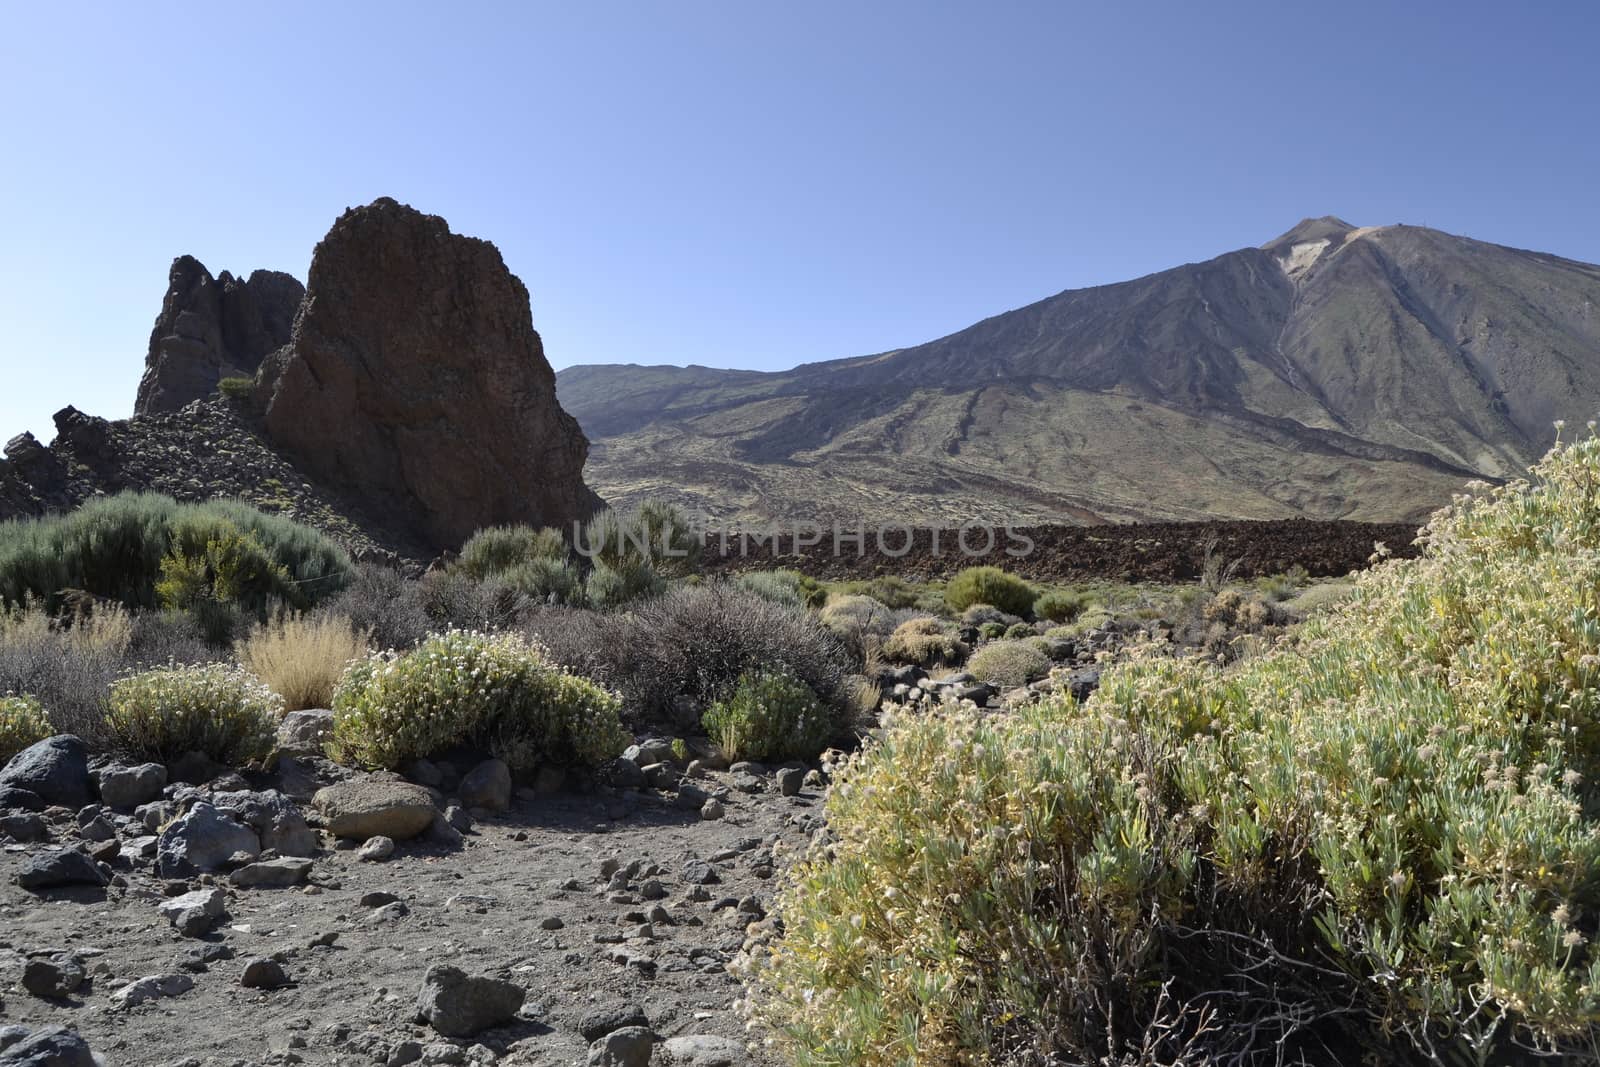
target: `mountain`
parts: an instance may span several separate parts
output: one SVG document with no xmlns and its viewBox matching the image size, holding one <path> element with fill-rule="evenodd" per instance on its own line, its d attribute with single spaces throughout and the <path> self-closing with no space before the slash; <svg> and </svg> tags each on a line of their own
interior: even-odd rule
<svg viewBox="0 0 1600 1067">
<path fill-rule="evenodd" d="M 722 519 L 958 523 L 968 520 L 1052 522 L 1308 517 L 1393 521 L 1420 518 L 1472 478 L 1503 479 L 1521 471 L 1551 445 L 1557 418 L 1581 424 L 1600 409 L 1600 267 L 1411 226 L 1358 227 L 1326 217 L 1305 220 L 1273 241 L 1126 282 L 1061 293 L 916 347 L 765 373 L 697 367 L 579 366 L 558 373 L 558 396 L 593 441 L 586 478 L 613 505 L 664 496 Z"/>
</svg>

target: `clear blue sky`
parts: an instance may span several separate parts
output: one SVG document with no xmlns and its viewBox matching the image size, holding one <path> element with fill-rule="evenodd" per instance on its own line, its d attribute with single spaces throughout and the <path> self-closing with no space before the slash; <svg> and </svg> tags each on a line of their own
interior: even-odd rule
<svg viewBox="0 0 1600 1067">
<path fill-rule="evenodd" d="M 1307 215 L 1337 214 L 1357 224 L 1410 222 L 1590 261 L 1599 260 L 1600 94 L 1594 68 L 1600 9 L 1595 4 L 976 3 L 468 3 L 82 4 L 0 1 L 0 440 L 26 427 L 48 439 L 51 412 L 68 403 L 111 418 L 128 415 L 171 258 L 191 252 L 215 271 L 272 267 L 304 277 L 313 245 L 343 208 L 386 194 L 447 218 L 457 231 L 492 239 L 526 284 L 552 363 L 643 362 L 772 368 L 911 345 L 1065 288 L 1115 281 L 1266 240 Z"/>
</svg>

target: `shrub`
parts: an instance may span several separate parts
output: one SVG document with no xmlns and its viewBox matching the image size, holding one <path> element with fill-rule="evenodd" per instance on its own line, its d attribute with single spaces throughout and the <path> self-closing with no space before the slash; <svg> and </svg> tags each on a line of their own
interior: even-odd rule
<svg viewBox="0 0 1600 1067">
<path fill-rule="evenodd" d="M 584 589 L 587 602 L 595 608 L 605 610 L 614 609 L 641 599 L 658 595 L 664 590 L 665 584 L 648 561 L 623 559 L 616 567 L 603 563 L 597 562 L 587 578 Z"/>
<path fill-rule="evenodd" d="M 422 601 L 420 583 L 408 581 L 397 569 L 372 563 L 362 563 L 355 568 L 346 587 L 319 610 L 319 614 L 347 619 L 354 630 L 367 633 L 372 646 L 382 649 L 410 649 L 423 640 L 433 627 Z"/>
<path fill-rule="evenodd" d="M 1080 593 L 1060 590 L 1050 590 L 1039 595 L 1033 604 L 1033 612 L 1037 618 L 1056 623 L 1067 623 L 1076 619 L 1087 605 L 1087 597 Z"/>
<path fill-rule="evenodd" d="M 996 567 L 980 566 L 964 569 L 946 585 L 945 598 L 949 611 L 960 613 L 975 604 L 988 604 L 1012 616 L 1025 617 L 1030 614 L 1036 595 L 1035 590 L 1023 580 Z"/>
<path fill-rule="evenodd" d="M 559 531 L 549 528 L 535 529 L 531 526 L 518 524 L 488 527 L 478 531 L 463 546 L 455 566 L 474 578 L 481 579 L 500 574 L 536 561 L 564 561 L 567 556 L 567 546 Z"/>
<path fill-rule="evenodd" d="M 979 635 L 983 640 L 990 641 L 1003 638 L 1008 628 L 1005 624 L 997 621 L 987 621 L 978 626 Z"/>
<path fill-rule="evenodd" d="M 785 933 L 757 975 L 756 1002 L 803 1064 L 927 1062 L 1350 1062 L 1367 1051 L 1389 1063 L 1523 1063 L 1522 1048 L 1580 1063 L 1593 1055 L 1600 1011 L 1595 939 L 1600 901 L 1600 726 L 1600 438 L 1556 448 L 1525 480 L 1451 505 L 1428 524 L 1421 559 L 1381 564 L 1358 578 L 1354 599 L 1318 615 L 1268 653 L 1226 669 L 1203 659 L 1150 655 L 1110 671 L 1084 708 L 1062 697 L 1012 715 L 986 717 L 954 710 L 928 721 L 894 724 L 835 780 L 826 813 L 835 841 L 812 852 L 775 908 Z"/>
<path fill-rule="evenodd" d="M 896 628 L 882 647 L 883 655 L 892 662 L 927 667 L 936 665 L 957 663 L 967 655 L 967 646 L 953 634 L 946 632 L 938 620 L 931 617 L 916 617 L 902 623 Z"/>
<path fill-rule="evenodd" d="M 635 728 L 658 728 L 673 732 L 695 726 L 710 703 L 729 694 L 744 674 L 760 671 L 786 673 L 805 683 L 830 708 L 846 716 L 852 706 L 851 676 L 855 666 L 843 642 L 808 611 L 778 604 L 726 582 L 712 581 L 696 586 L 678 586 L 623 613 L 551 609 L 537 614 L 526 624 L 558 662 L 619 691 Z"/>
<path fill-rule="evenodd" d="M 768 571 L 753 571 L 740 574 L 735 580 L 736 585 L 774 601 L 796 607 L 821 608 L 827 599 L 827 592 L 816 580 L 793 570 L 780 569 Z"/>
<path fill-rule="evenodd" d="M 1032 637 L 1037 636 L 1037 631 L 1029 624 L 1020 622 L 1011 625 L 1004 631 L 1004 637 L 1010 640 L 1021 640 Z"/>
<path fill-rule="evenodd" d="M 765 760 L 809 759 L 815 757 L 842 729 L 838 716 L 822 703 L 805 683 L 787 675 L 763 672 L 741 676 L 730 695 L 712 704 L 702 719 L 705 730 L 730 760 L 744 759 Z"/>
<path fill-rule="evenodd" d="M 1033 642 L 1021 640 L 1008 639 L 989 643 L 974 651 L 965 668 L 981 681 L 1012 688 L 1024 685 L 1047 675 L 1052 665 L 1050 657 Z"/>
<path fill-rule="evenodd" d="M 136 757 L 170 762 L 189 752 L 199 752 L 226 766 L 238 766 L 269 754 L 283 709 L 281 698 L 237 665 L 208 664 L 157 668 L 121 679 L 111 687 L 106 721 L 113 739 L 124 751 Z"/>
<path fill-rule="evenodd" d="M 378 653 L 352 664 L 340 681 L 333 698 L 334 726 L 329 751 L 339 761 L 370 767 L 394 768 L 409 759 L 431 756 L 461 743 L 485 747 L 516 769 L 524 770 L 542 762 L 597 764 L 618 755 L 630 740 L 619 722 L 620 701 L 614 694 L 554 667 L 540 647 L 518 634 L 487 634 L 456 630 L 428 638 L 409 654 Z"/>
<path fill-rule="evenodd" d="M 120 676 L 140 667 L 176 662 L 191 663 L 213 660 L 217 654 L 205 645 L 188 617 L 149 612 L 131 614 L 116 606 L 102 606 L 93 612 L 52 620 L 36 602 L 25 609 L 0 612 L 0 692 L 28 693 L 40 701 L 58 731 L 77 734 L 93 747 L 102 747 L 110 740 L 105 727 L 105 708 L 110 685 Z"/>
<path fill-rule="evenodd" d="M 287 711 L 329 707 L 336 684 L 349 663 L 368 654 L 367 636 L 356 629 L 346 617 L 325 615 L 310 618 L 281 613 L 267 623 L 257 625 L 235 650 L 240 663 L 281 698 Z"/>
<path fill-rule="evenodd" d="M 270 592 L 294 606 L 304 607 L 338 591 L 350 567 L 349 557 L 332 540 L 310 528 L 230 500 L 184 505 L 157 494 L 125 493 L 89 502 L 69 514 L 0 522 L 0 601 L 16 607 L 31 597 L 41 600 L 52 613 L 60 606 L 64 590 L 80 590 L 134 607 L 156 608 L 162 563 L 173 550 L 175 534 L 184 534 L 180 547 L 186 557 L 204 556 L 209 540 L 227 533 L 251 540 L 273 567 L 281 568 L 285 579 Z"/>
<path fill-rule="evenodd" d="M 217 384 L 217 390 L 223 397 L 233 400 L 245 400 L 250 399 L 254 396 L 255 388 L 254 378 L 239 376 L 222 377 Z"/>
<path fill-rule="evenodd" d="M 221 643 L 230 637 L 238 613 L 265 613 L 273 603 L 286 603 L 297 599 L 286 567 L 272 560 L 255 535 L 245 533 L 227 519 L 206 515 L 185 515 L 175 521 L 170 532 L 170 549 L 161 561 L 155 591 L 162 607 L 191 612 L 209 636 Z"/>
<path fill-rule="evenodd" d="M 695 572 L 700 565 L 701 539 L 680 510 L 668 504 L 648 500 L 625 517 L 609 509 L 599 512 L 586 523 L 577 544 L 578 551 L 596 564 L 626 574 L 634 565 L 647 564 L 652 572 L 667 577 L 676 577 Z"/>
<path fill-rule="evenodd" d="M 843 636 L 870 634 L 885 637 L 892 633 L 895 625 L 894 612 L 881 602 L 869 596 L 861 595 L 844 595 L 828 599 L 820 614 L 820 621 L 831 630 Z"/>
<path fill-rule="evenodd" d="M 51 736 L 54 732 L 48 717 L 39 701 L 30 695 L 0 695 L 0 767 L 19 752 L 39 741 Z"/>
<path fill-rule="evenodd" d="M 863 591 L 866 595 L 894 609 L 916 608 L 924 589 L 898 576 L 892 575 L 883 575 L 871 579 L 866 585 Z"/>
<path fill-rule="evenodd" d="M 527 598 L 533 604 L 579 605 L 586 600 L 585 587 L 575 568 L 563 558 L 537 558 L 520 564 L 501 573 L 498 577 L 508 587 Z"/>
</svg>

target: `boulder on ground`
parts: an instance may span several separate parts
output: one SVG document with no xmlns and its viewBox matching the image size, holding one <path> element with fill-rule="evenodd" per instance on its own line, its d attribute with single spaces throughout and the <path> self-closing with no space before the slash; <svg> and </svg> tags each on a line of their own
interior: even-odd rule
<svg viewBox="0 0 1600 1067">
<path fill-rule="evenodd" d="M 105 1061 L 91 1050 L 87 1042 L 74 1031 L 58 1026 L 52 1026 L 19 1036 L 15 1041 L 0 1040 L 0 1067 L 103 1067 Z"/>
<path fill-rule="evenodd" d="M 114 764 L 104 768 L 97 775 L 100 796 L 103 803 L 113 808 L 130 809 L 159 799 L 167 783 L 167 771 L 163 765 L 156 763 L 145 763 L 133 766 Z"/>
<path fill-rule="evenodd" d="M 208 888 L 190 892 L 161 902 L 158 909 L 180 935 L 187 937 L 198 937 L 208 932 L 225 911 L 226 896 L 223 890 L 216 888 Z"/>
<path fill-rule="evenodd" d="M 282 753 L 298 756 L 322 756 L 323 746 L 332 731 L 333 712 L 325 709 L 306 709 L 288 712 L 281 721 L 277 733 L 277 746 Z"/>
<path fill-rule="evenodd" d="M 361 841 L 377 835 L 397 840 L 410 839 L 428 830 L 433 823 L 436 810 L 430 793 L 425 788 L 405 782 L 367 778 L 338 783 L 319 790 L 313 799 L 313 806 L 321 816 L 325 828 L 337 837 Z"/>
<path fill-rule="evenodd" d="M 525 1000 L 525 990 L 517 983 L 485 976 L 470 976 L 456 966 L 434 965 L 426 972 L 417 1003 L 417 1018 L 447 1037 L 472 1037 L 484 1030 L 511 1021 L 516 1015 Z"/>
<path fill-rule="evenodd" d="M 188 813 L 168 825 L 159 836 L 157 848 L 157 870 L 163 877 L 188 877 L 201 872 L 221 869 L 242 854 L 252 859 L 261 852 L 260 840 L 255 831 L 210 803 L 195 803 Z"/>
<path fill-rule="evenodd" d="M 493 812 L 504 811 L 510 806 L 512 782 L 509 767 L 500 759 L 490 759 L 480 763 L 465 775 L 458 787 L 457 794 L 462 803 L 469 808 L 480 808 Z"/>
<path fill-rule="evenodd" d="M 620 1027 L 592 1043 L 587 1060 L 588 1067 L 648 1067 L 658 1037 L 654 1032 L 643 1026 Z"/>
<path fill-rule="evenodd" d="M 213 804 L 256 832 L 262 849 L 272 849 L 283 855 L 304 857 L 316 854 L 320 839 L 307 823 L 302 813 L 292 800 L 276 790 L 251 791 L 216 792 L 212 797 Z"/>
<path fill-rule="evenodd" d="M 111 1000 L 113 1009 L 130 1008 L 154 999 L 179 996 L 194 988 L 194 980 L 187 975 L 174 973 L 141 977 L 113 994 Z"/>
<path fill-rule="evenodd" d="M 31 958 L 24 965 L 21 981 L 22 987 L 35 996 L 50 999 L 62 999 L 77 991 L 86 978 L 86 972 L 81 958 L 71 953 L 56 953 L 48 956 Z"/>
<path fill-rule="evenodd" d="M 88 804 L 92 800 L 87 751 L 82 741 L 74 735 L 58 735 L 40 741 L 18 753 L 0 769 L 0 786 L 31 792 L 47 803 L 76 809 Z"/>
<path fill-rule="evenodd" d="M 282 857 L 276 859 L 261 861 L 244 866 L 231 874 L 228 881 L 235 886 L 245 888 L 279 888 L 301 884 L 308 879 L 313 865 L 311 860 L 303 858 Z"/>
<path fill-rule="evenodd" d="M 664 1049 L 666 1062 L 677 1067 L 741 1067 L 749 1062 L 748 1052 L 740 1042 L 734 1039 L 715 1035 L 682 1035 L 666 1039 Z"/>
<path fill-rule="evenodd" d="M 40 812 L 47 806 L 42 798 L 30 790 L 9 786 L 0 786 L 0 812 L 15 811 Z"/>
<path fill-rule="evenodd" d="M 74 849 L 54 849 L 30 855 L 23 863 L 16 877 L 16 882 L 21 888 L 33 890 L 55 888 L 73 885 L 105 886 L 110 880 L 98 864 L 85 854 Z"/>
</svg>

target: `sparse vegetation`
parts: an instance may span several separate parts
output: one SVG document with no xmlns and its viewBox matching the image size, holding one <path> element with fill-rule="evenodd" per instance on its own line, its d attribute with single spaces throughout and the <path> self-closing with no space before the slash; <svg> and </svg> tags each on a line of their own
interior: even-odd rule
<svg viewBox="0 0 1600 1067">
<path fill-rule="evenodd" d="M 828 800 L 832 840 L 801 865 L 778 907 L 784 934 L 757 970 L 755 1004 L 802 1065 L 972 1062 L 1206 1064 L 1264 1057 L 1447 1063 L 1512 1063 L 1517 1048 L 1576 1061 L 1592 1056 L 1600 1004 L 1594 952 L 1600 861 L 1593 781 L 1600 755 L 1600 439 L 1558 448 L 1524 481 L 1455 504 L 1428 524 L 1424 559 L 1384 564 L 1358 578 L 1354 598 L 1314 616 L 1293 639 L 1229 668 L 1201 658 L 1151 654 L 1112 670 L 1084 708 L 1060 698 L 1005 716 L 953 711 L 897 721 L 847 767 Z"/>
<path fill-rule="evenodd" d="M 814 758 L 841 730 L 840 720 L 805 683 L 785 674 L 766 672 L 742 675 L 729 695 L 713 703 L 705 714 L 702 725 L 729 759 L 777 760 Z"/>
<path fill-rule="evenodd" d="M 967 646 L 933 617 L 917 617 L 901 623 L 883 644 L 882 653 L 891 662 L 927 667 L 957 663 L 967 654 Z"/>
<path fill-rule="evenodd" d="M 1017 639 L 1006 639 L 988 643 L 974 652 L 967 663 L 967 670 L 980 680 L 1007 687 L 1017 687 L 1044 677 L 1050 671 L 1051 659 L 1033 642 Z"/>
<path fill-rule="evenodd" d="M 240 766 L 269 754 L 283 708 L 281 698 L 239 666 L 214 663 L 194 666 L 170 666 L 150 670 L 121 679 L 111 686 L 106 722 L 115 744 L 133 757 L 169 762 L 189 752 L 198 752 L 226 766 Z"/>
<path fill-rule="evenodd" d="M 4 765 L 12 756 L 35 743 L 52 735 L 53 731 L 48 717 L 43 707 L 36 698 L 26 694 L 0 695 L 0 765 Z"/>
<path fill-rule="evenodd" d="M 527 769 L 542 762 L 595 765 L 620 753 L 628 740 L 619 720 L 620 702 L 615 694 L 553 666 L 543 648 L 517 633 L 488 634 L 454 630 L 428 638 L 410 653 L 379 652 L 352 664 L 339 682 L 332 701 L 335 715 L 330 752 L 339 761 L 375 768 L 395 768 L 407 760 L 434 755 L 460 743 L 485 746 L 516 769 Z"/>
<path fill-rule="evenodd" d="M 991 565 L 966 568 L 949 581 L 945 589 L 945 600 L 950 611 L 960 613 L 977 604 L 990 605 L 1012 616 L 1026 617 L 1031 614 L 1037 594 L 1031 585 L 1014 575 Z"/>
<path fill-rule="evenodd" d="M 351 662 L 368 654 L 367 638 L 346 617 L 331 615 L 307 617 L 281 612 L 266 623 L 257 625 L 235 650 L 240 663 L 280 697 L 287 711 L 329 707 L 339 678 Z"/>
<path fill-rule="evenodd" d="M 479 531 L 463 545 L 455 566 L 474 578 L 481 579 L 503 574 L 531 563 L 566 560 L 568 548 L 560 532 L 550 528 L 535 529 L 527 525 L 518 524 L 489 527 Z"/>
<path fill-rule="evenodd" d="M 1078 617 L 1087 605 L 1087 598 L 1082 594 L 1074 591 L 1058 590 L 1049 590 L 1039 595 L 1033 603 L 1033 612 L 1037 618 L 1054 623 L 1070 623 Z"/>
</svg>

